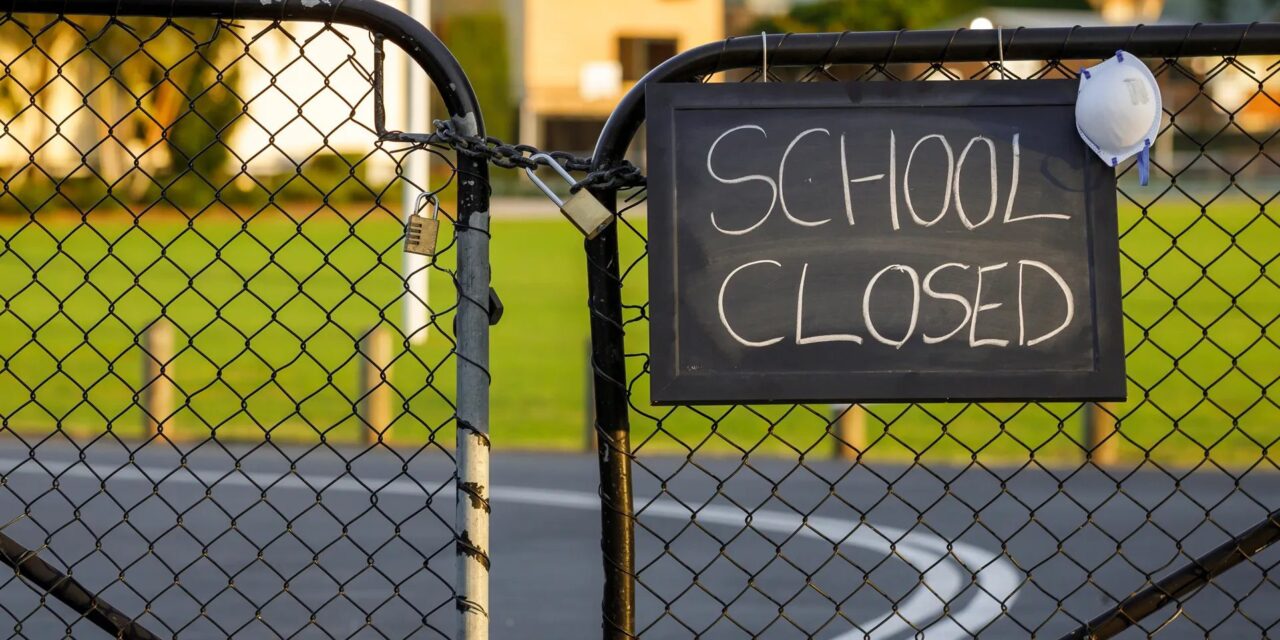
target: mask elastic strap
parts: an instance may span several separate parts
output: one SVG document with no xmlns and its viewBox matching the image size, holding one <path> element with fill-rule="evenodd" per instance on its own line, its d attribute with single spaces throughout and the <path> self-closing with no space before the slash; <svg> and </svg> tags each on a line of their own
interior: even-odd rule
<svg viewBox="0 0 1280 640">
<path fill-rule="evenodd" d="M 1145 139 L 1143 149 L 1138 153 L 1137 164 L 1140 186 L 1147 186 L 1149 182 L 1150 172 L 1150 141 Z"/>
</svg>

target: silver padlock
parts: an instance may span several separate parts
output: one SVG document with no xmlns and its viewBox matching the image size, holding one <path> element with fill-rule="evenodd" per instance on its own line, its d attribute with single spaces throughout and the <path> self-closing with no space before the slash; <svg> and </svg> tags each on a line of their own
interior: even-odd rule
<svg viewBox="0 0 1280 640">
<path fill-rule="evenodd" d="M 415 200 L 413 209 L 406 221 L 405 246 L 405 252 L 429 256 L 435 255 L 437 241 L 439 230 L 439 202 L 434 195 L 427 193 L 420 193 Z M 434 204 L 429 218 L 420 215 L 426 207 Z"/>
<path fill-rule="evenodd" d="M 526 172 L 530 179 L 560 210 L 565 217 L 584 235 L 589 239 L 593 239 L 613 222 L 614 215 L 601 202 L 584 189 L 572 194 L 566 199 L 562 199 L 537 176 L 533 168 L 526 168 Z M 575 181 L 559 162 L 547 154 L 536 154 L 530 158 L 534 160 L 545 159 L 546 163 L 562 177 L 568 184 L 573 185 Z"/>
</svg>

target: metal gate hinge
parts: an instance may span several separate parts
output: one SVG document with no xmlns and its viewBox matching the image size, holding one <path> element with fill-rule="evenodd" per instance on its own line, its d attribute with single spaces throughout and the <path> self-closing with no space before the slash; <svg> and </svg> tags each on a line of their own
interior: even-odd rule
<svg viewBox="0 0 1280 640">
<path fill-rule="evenodd" d="M 496 326 L 502 318 L 505 310 L 504 306 L 498 295 L 497 290 L 490 286 L 489 291 L 488 311 L 489 326 Z"/>
</svg>

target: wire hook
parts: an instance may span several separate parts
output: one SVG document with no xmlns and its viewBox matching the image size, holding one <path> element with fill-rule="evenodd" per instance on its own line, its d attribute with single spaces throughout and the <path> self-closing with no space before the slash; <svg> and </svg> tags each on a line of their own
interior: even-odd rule
<svg viewBox="0 0 1280 640">
<path fill-rule="evenodd" d="M 1006 80 L 1007 76 L 1003 47 L 1002 27 L 998 24 L 996 28 L 997 31 L 998 51 L 1000 70 L 1000 75 L 1002 80 Z"/>
<path fill-rule="evenodd" d="M 763 31 L 761 32 L 762 42 L 762 66 L 761 81 L 767 83 L 768 81 L 768 64 L 767 41 L 767 32 Z"/>
</svg>

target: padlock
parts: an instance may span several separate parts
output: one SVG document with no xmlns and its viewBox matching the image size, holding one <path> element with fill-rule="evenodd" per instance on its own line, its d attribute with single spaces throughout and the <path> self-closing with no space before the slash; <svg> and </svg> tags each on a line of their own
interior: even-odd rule
<svg viewBox="0 0 1280 640">
<path fill-rule="evenodd" d="M 415 200 L 412 212 L 406 218 L 405 251 L 411 253 L 429 256 L 435 255 L 439 226 L 439 202 L 434 195 L 426 193 L 420 193 Z M 419 215 L 428 204 L 434 204 L 430 218 Z"/>
<path fill-rule="evenodd" d="M 560 210 L 565 217 L 584 235 L 589 239 L 593 239 L 613 222 L 614 215 L 604 205 L 585 189 L 572 194 L 566 199 L 562 199 L 537 176 L 533 168 L 526 168 L 526 172 L 531 180 Z M 535 161 L 542 159 L 568 183 L 572 186 L 575 182 L 564 167 L 548 154 L 536 154 L 530 158 Z"/>
</svg>

